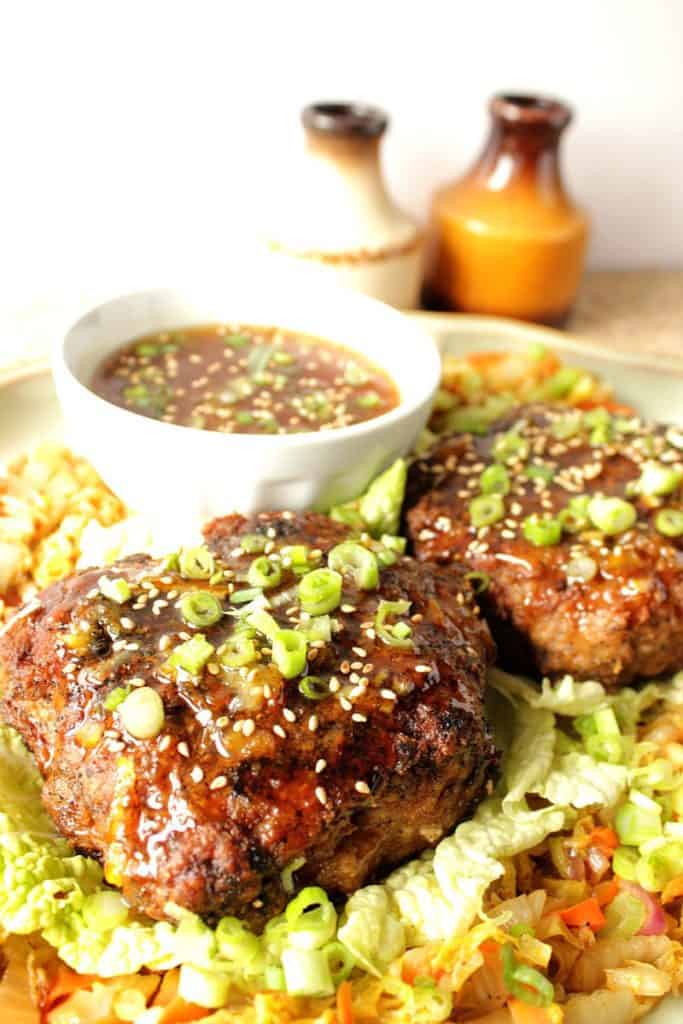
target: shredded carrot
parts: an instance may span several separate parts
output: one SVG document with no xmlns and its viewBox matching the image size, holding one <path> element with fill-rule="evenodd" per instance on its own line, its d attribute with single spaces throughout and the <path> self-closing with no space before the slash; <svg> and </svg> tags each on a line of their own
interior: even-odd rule
<svg viewBox="0 0 683 1024">
<path fill-rule="evenodd" d="M 559 915 L 564 922 L 571 927 L 589 926 L 593 931 L 598 931 L 605 925 L 606 920 L 599 903 L 595 897 L 591 897 L 564 910 L 559 911 Z"/>
<path fill-rule="evenodd" d="M 562 1010 L 555 1004 L 547 1008 L 535 1007 L 516 999 L 510 998 L 507 1004 L 512 1024 L 561 1024 L 563 1017 Z"/>
<path fill-rule="evenodd" d="M 619 885 L 617 879 L 613 879 L 603 882 L 597 885 L 594 890 L 594 894 L 600 907 L 605 907 L 615 898 L 619 890 Z"/>
<path fill-rule="evenodd" d="M 337 991 L 337 1012 L 338 1024 L 354 1024 L 354 1017 L 352 1003 L 352 991 L 350 982 L 346 981 L 342 983 Z"/>
<path fill-rule="evenodd" d="M 588 835 L 588 844 L 600 848 L 606 855 L 610 856 L 619 845 L 619 839 L 617 834 L 612 828 L 606 827 L 597 827 Z"/>
</svg>

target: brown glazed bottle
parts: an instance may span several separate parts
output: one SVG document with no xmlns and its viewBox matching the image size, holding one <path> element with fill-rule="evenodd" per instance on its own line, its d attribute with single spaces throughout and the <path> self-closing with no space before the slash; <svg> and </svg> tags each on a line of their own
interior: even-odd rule
<svg viewBox="0 0 683 1024">
<path fill-rule="evenodd" d="M 462 179 L 439 190 L 434 197 L 431 218 L 431 259 L 425 292 L 426 304 L 440 308 L 513 317 L 558 325 L 564 321 L 574 300 L 581 274 L 588 235 L 588 219 L 566 193 L 561 178 L 558 155 L 560 139 L 573 114 L 563 102 L 527 95 L 495 95 L 490 102 L 491 130 L 482 154 Z"/>
</svg>

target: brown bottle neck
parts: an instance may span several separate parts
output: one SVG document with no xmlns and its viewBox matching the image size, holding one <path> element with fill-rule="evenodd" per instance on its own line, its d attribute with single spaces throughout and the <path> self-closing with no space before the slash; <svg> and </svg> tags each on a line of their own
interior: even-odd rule
<svg viewBox="0 0 683 1024">
<path fill-rule="evenodd" d="M 570 109 L 556 101 L 547 101 L 532 97 L 494 97 L 490 104 L 491 128 L 483 150 L 468 176 L 495 192 L 517 184 L 535 188 L 549 196 L 564 195 L 559 162 L 559 147 L 562 134 L 571 117 Z"/>
</svg>

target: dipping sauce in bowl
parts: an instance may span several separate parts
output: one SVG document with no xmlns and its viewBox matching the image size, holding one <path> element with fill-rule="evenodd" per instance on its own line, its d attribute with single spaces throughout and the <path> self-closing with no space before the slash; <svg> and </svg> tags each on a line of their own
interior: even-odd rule
<svg viewBox="0 0 683 1024">
<path fill-rule="evenodd" d="M 232 434 L 290 434 L 346 427 L 379 417 L 399 406 L 400 394 L 390 375 L 361 354 L 336 343 L 297 332 L 270 327 L 212 324 L 159 332 L 128 342 L 99 363 L 90 386 L 99 396 L 118 406 L 163 422 Z"/>
</svg>

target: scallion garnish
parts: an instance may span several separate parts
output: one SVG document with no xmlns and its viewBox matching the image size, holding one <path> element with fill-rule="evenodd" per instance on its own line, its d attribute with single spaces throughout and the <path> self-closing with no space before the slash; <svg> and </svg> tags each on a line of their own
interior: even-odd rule
<svg viewBox="0 0 683 1024">
<path fill-rule="evenodd" d="M 264 551 L 267 544 L 267 538 L 263 535 L 255 533 L 246 534 L 240 538 L 239 545 L 245 552 L 250 554 L 261 553 Z"/>
<path fill-rule="evenodd" d="M 307 643 L 305 637 L 299 632 L 289 629 L 279 629 L 272 639 L 272 656 L 273 662 L 285 679 L 290 679 L 302 673 L 305 669 L 307 658 Z"/>
<path fill-rule="evenodd" d="M 112 579 L 108 577 L 99 577 L 98 586 L 101 594 L 105 597 L 120 605 L 125 603 L 131 598 L 132 594 L 131 588 L 127 580 L 122 578 Z"/>
<path fill-rule="evenodd" d="M 478 529 L 485 526 L 492 525 L 504 518 L 505 512 L 505 508 L 502 494 L 497 493 L 485 495 L 481 495 L 471 501 L 469 507 L 469 513 L 472 526 Z"/>
<path fill-rule="evenodd" d="M 208 627 L 218 622 L 223 615 L 223 609 L 221 603 L 212 593 L 204 591 L 192 591 L 184 594 L 180 601 L 180 611 L 184 621 L 195 628 Z"/>
<path fill-rule="evenodd" d="M 540 547 L 553 546 L 559 543 L 562 535 L 562 525 L 559 520 L 550 518 L 540 518 L 536 515 L 531 515 L 524 520 L 522 532 L 524 537 L 535 546 Z"/>
<path fill-rule="evenodd" d="M 282 570 L 280 564 L 271 560 L 265 556 L 261 556 L 253 561 L 248 569 L 247 580 L 253 587 L 268 589 L 275 587 L 281 582 L 282 576 Z"/>
<path fill-rule="evenodd" d="M 375 589 L 379 582 L 379 571 L 377 559 L 372 551 L 357 542 L 351 541 L 345 541 L 333 548 L 328 555 L 328 564 L 330 569 L 344 575 L 351 575 L 355 583 L 360 589 L 367 590 Z"/>
<path fill-rule="evenodd" d="M 321 615 L 332 611 L 337 608 L 341 600 L 342 586 L 342 576 L 332 569 L 321 568 L 311 571 L 302 578 L 298 586 L 298 596 L 303 610 L 311 615 Z"/>
<path fill-rule="evenodd" d="M 208 579 L 215 573 L 215 559 L 205 544 L 191 549 L 181 549 L 178 558 L 179 569 L 182 576 L 191 579 Z"/>
<path fill-rule="evenodd" d="M 529 453 L 529 443 L 516 431 L 513 430 L 499 436 L 495 441 L 492 448 L 492 455 L 495 460 L 503 463 L 520 460 L 525 460 Z"/>
<path fill-rule="evenodd" d="M 637 517 L 636 510 L 632 504 L 622 499 L 615 497 L 596 496 L 590 500 L 587 509 L 588 517 L 597 529 L 610 536 L 621 533 L 629 529 L 635 524 Z"/>
<path fill-rule="evenodd" d="M 497 494 L 504 495 L 508 494 L 510 489 L 510 480 L 509 475 L 504 466 L 498 464 L 487 467 L 482 473 L 479 480 L 480 489 L 483 495 Z"/>
<path fill-rule="evenodd" d="M 308 699 L 316 701 L 323 699 L 330 695 L 329 681 L 319 676 L 307 676 L 302 679 L 298 685 L 299 692 Z"/>
<path fill-rule="evenodd" d="M 190 639 L 179 645 L 174 649 L 167 661 L 167 665 L 172 668 L 180 668 L 194 676 L 198 676 L 213 654 L 215 649 L 213 645 L 207 641 L 203 634 L 198 633 Z"/>
<path fill-rule="evenodd" d="M 219 650 L 218 655 L 220 663 L 228 668 L 239 668 L 251 664 L 256 661 L 258 656 L 255 644 L 251 636 L 245 633 L 234 633 Z"/>
<path fill-rule="evenodd" d="M 662 508 L 657 513 L 654 520 L 654 525 L 658 532 L 665 536 L 675 538 L 683 535 L 683 510 L 670 508 Z"/>
<path fill-rule="evenodd" d="M 407 614 L 410 610 L 411 602 L 404 600 L 389 601 L 385 600 L 380 600 L 375 616 L 374 627 L 377 635 L 386 645 L 407 649 L 414 647 L 411 638 L 413 628 L 404 622 L 392 624 L 387 623 L 388 618 Z"/>
</svg>

